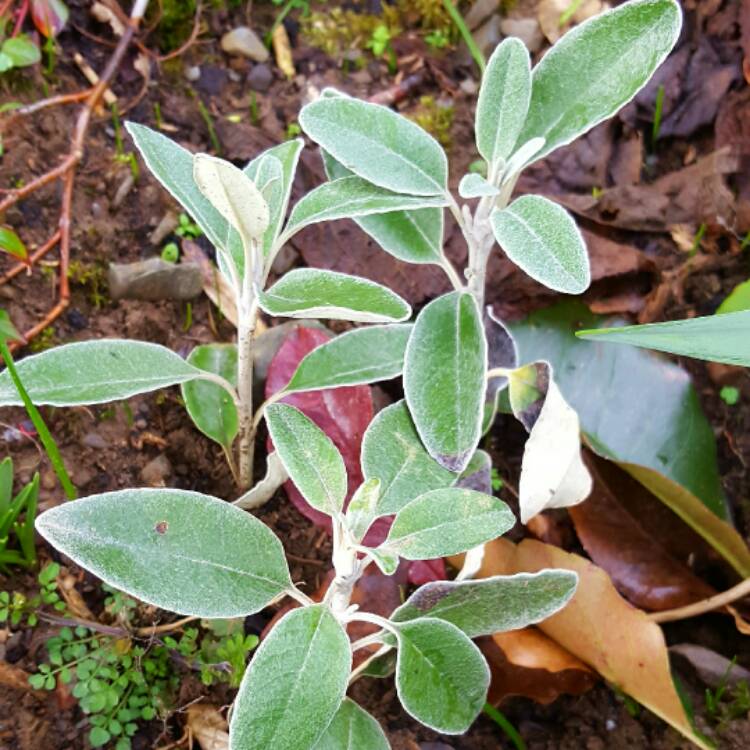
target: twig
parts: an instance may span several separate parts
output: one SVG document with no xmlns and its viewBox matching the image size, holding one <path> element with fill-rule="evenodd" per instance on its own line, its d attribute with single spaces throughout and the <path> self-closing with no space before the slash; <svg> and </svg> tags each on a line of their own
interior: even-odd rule
<svg viewBox="0 0 750 750">
<path fill-rule="evenodd" d="M 689 618 L 708 613 L 715 610 L 728 605 L 750 594 L 750 577 L 724 592 L 686 606 L 660 612 L 648 614 L 649 619 L 658 623 L 667 622 Z"/>
</svg>

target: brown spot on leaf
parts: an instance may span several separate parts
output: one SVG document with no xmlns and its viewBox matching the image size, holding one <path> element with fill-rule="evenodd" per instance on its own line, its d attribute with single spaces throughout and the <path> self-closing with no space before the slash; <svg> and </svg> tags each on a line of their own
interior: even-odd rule
<svg viewBox="0 0 750 750">
<path fill-rule="evenodd" d="M 154 530 L 155 530 L 157 534 L 163 535 L 167 532 L 168 528 L 168 521 L 159 521 L 155 526 Z"/>
</svg>

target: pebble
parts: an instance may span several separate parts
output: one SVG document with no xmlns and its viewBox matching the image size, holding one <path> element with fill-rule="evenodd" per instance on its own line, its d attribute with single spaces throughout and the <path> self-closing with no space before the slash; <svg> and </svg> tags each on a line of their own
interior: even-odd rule
<svg viewBox="0 0 750 750">
<path fill-rule="evenodd" d="M 228 72 L 225 68 L 209 65 L 205 65 L 202 69 L 200 78 L 196 83 L 196 89 L 211 96 L 215 96 L 220 94 L 226 86 L 229 80 Z"/>
<path fill-rule="evenodd" d="M 488 21 L 472 34 L 478 47 L 486 58 L 488 58 L 502 38 L 500 27 L 501 18 L 497 15 L 492 15 Z"/>
<path fill-rule="evenodd" d="M 258 35 L 251 28 L 244 26 L 240 26 L 227 33 L 222 37 L 220 42 L 222 50 L 228 54 L 233 55 L 240 55 L 258 62 L 265 62 L 269 57 L 269 52 Z"/>
<path fill-rule="evenodd" d="M 465 78 L 460 84 L 460 89 L 465 93 L 471 96 L 477 93 L 479 87 L 477 82 L 472 78 Z"/>
<path fill-rule="evenodd" d="M 254 65 L 247 77 L 247 84 L 252 90 L 263 93 L 269 89 L 273 81 L 273 73 L 269 65 L 261 63 Z"/>
<path fill-rule="evenodd" d="M 88 320 L 77 308 L 72 308 L 67 311 L 65 318 L 74 330 L 84 330 L 88 325 Z"/>
<path fill-rule="evenodd" d="M 200 78 L 201 74 L 201 70 L 199 66 L 186 66 L 184 69 L 183 74 L 186 79 L 191 82 L 196 82 Z"/>
<path fill-rule="evenodd" d="M 41 483 L 42 487 L 46 490 L 50 490 L 54 489 L 57 484 L 57 479 L 56 475 L 54 471 L 50 469 L 42 472 L 41 477 Z"/>
<path fill-rule="evenodd" d="M 107 448 L 108 444 L 104 438 L 96 432 L 92 431 L 87 433 L 82 440 L 83 444 L 88 447 L 100 450 Z"/>
<path fill-rule="evenodd" d="M 517 37 L 522 40 L 531 54 L 536 53 L 541 49 L 544 42 L 544 37 L 538 22 L 535 18 L 503 18 L 500 24 L 500 29 L 503 35 Z"/>
<path fill-rule="evenodd" d="M 126 299 L 134 299 L 150 301 L 169 300 L 190 300 L 202 294 L 203 282 L 200 267 L 193 263 L 168 263 L 157 256 L 148 260 L 127 264 L 109 264 L 108 277 L 110 294 L 113 300 Z"/>
<path fill-rule="evenodd" d="M 473 31 L 479 27 L 487 18 L 498 10 L 499 4 L 499 0 L 476 0 L 471 7 L 465 17 L 465 22 L 469 29 Z"/>
<path fill-rule="evenodd" d="M 152 487 L 164 487 L 167 479 L 171 474 L 172 468 L 168 458 L 163 453 L 145 465 L 141 471 L 141 479 L 148 485 Z"/>
</svg>

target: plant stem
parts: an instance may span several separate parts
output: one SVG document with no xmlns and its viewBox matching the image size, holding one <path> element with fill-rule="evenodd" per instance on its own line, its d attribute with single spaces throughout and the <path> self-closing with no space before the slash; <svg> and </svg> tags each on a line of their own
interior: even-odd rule
<svg viewBox="0 0 750 750">
<path fill-rule="evenodd" d="M 523 739 L 515 728 L 505 716 L 505 715 L 489 703 L 486 703 L 483 709 L 484 713 L 492 719 L 503 731 L 513 744 L 516 750 L 527 750 L 526 745 Z"/>
<path fill-rule="evenodd" d="M 257 305 L 254 300 L 246 311 L 243 304 L 238 327 L 238 364 L 239 432 L 240 436 L 239 447 L 239 482 L 241 489 L 246 490 L 251 486 L 252 480 L 254 445 L 253 414 L 253 341 L 257 315 Z"/>
<path fill-rule="evenodd" d="M 481 73 L 484 73 L 486 63 L 483 55 L 481 51 L 478 47 L 470 31 L 466 25 L 461 15 L 451 0 L 443 0 L 443 5 L 458 29 L 460 34 L 468 48 Z"/>
<path fill-rule="evenodd" d="M 706 599 L 678 608 L 649 614 L 648 618 L 652 621 L 658 623 L 690 618 L 707 613 L 728 605 L 743 597 L 750 595 L 750 577 L 730 589 Z"/>
</svg>

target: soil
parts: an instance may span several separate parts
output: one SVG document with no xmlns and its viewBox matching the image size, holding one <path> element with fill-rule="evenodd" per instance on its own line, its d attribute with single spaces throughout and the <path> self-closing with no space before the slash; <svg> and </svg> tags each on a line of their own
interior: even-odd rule
<svg viewBox="0 0 750 750">
<path fill-rule="evenodd" d="M 104 279 L 107 264 L 151 258 L 160 249 L 147 239 L 167 212 L 177 208 L 144 167 L 130 189 L 130 166 L 117 159 L 112 118 L 98 115 L 90 129 L 74 195 L 72 299 L 67 311 L 35 345 L 108 337 L 132 338 L 160 343 L 184 355 L 197 343 L 232 340 L 233 330 L 203 296 L 192 303 L 190 324 L 185 303 L 109 300 Z M 244 21 L 244 10 L 205 10 L 208 30 L 180 59 L 152 68 L 152 82 L 140 97 L 141 80 L 130 52 L 114 87 L 129 119 L 154 126 L 157 104 L 172 137 L 193 150 L 212 150 L 212 139 L 197 103 L 200 98 L 210 113 L 224 157 L 241 163 L 283 138 L 310 92 L 331 84 L 364 98 L 388 88 L 394 82 L 384 63 L 372 60 L 364 69 L 346 74 L 335 61 L 296 38 L 297 77 L 287 82 L 276 69 L 270 90 L 255 97 L 259 115 L 254 123 L 246 114 L 252 101 L 245 82 L 250 63 L 222 56 L 217 42 L 223 32 Z M 81 495 L 145 484 L 143 473 L 156 458 L 166 484 L 230 499 L 235 491 L 220 449 L 194 429 L 174 389 L 110 406 L 43 411 Z M 581 697 L 563 696 L 545 707 L 523 698 L 509 698 L 501 707 L 531 750 L 678 749 L 692 745 L 645 709 L 637 710 L 602 683 Z M 738 528 L 747 540 L 750 533 L 750 379 L 747 374 L 686 361 L 716 435 L 722 481 Z M 446 289 L 439 272 L 399 263 L 381 251 L 349 223 L 341 222 L 305 232 L 283 257 L 285 267 L 308 264 L 360 273 L 388 284 L 418 306 Z M 85 716 L 59 693 L 44 695 L 0 685 L 0 747 L 4 750 L 80 750 L 87 748 Z M 382 722 L 395 750 L 481 750 L 513 746 L 495 723 L 482 715 L 464 737 L 442 737 L 411 720 L 399 706 L 392 680 L 363 679 L 354 685 L 351 694 Z M 710 258 L 704 270 L 689 275 L 657 312 L 657 320 L 711 313 L 735 285 L 748 277 L 747 253 L 737 252 L 739 225 L 733 230 L 709 222 L 701 252 Z M 73 26 L 60 37 L 61 51 L 51 78 L 36 72 L 0 78 L 0 97 L 29 102 L 49 93 L 77 91 L 83 82 L 71 58 L 77 50 L 97 69 L 102 68 L 111 49 L 81 32 L 109 38 L 109 29 L 92 21 L 83 2 L 70 2 Z M 67 152 L 75 106 L 19 121 L 4 139 L 2 186 L 14 185 L 40 174 Z M 637 300 L 632 312 L 638 314 L 671 269 L 685 266 L 686 257 L 667 232 L 631 232 L 610 226 L 608 239 L 640 248 L 651 265 L 598 281 L 590 300 L 601 306 L 614 299 Z M 455 114 L 451 130 L 453 185 L 474 158 L 471 99 L 458 85 L 473 75 L 471 67 L 407 38 L 411 55 L 428 55 L 430 73 L 418 91 L 398 105 L 408 111 L 421 93 L 451 99 Z M 280 492 L 258 515 L 283 539 L 294 579 L 311 592 L 319 590 L 329 566 L 330 542 L 325 532 L 309 523 Z M 23 331 L 42 318 L 56 298 L 54 255 L 33 270 L 0 287 L 0 304 Z M 750 667 L 750 654 L 728 618 L 712 616 L 665 626 L 668 642 L 700 643 Z M 660 141 L 657 153 L 648 155 L 644 182 L 650 184 L 682 165 L 713 151 L 715 113 L 688 138 L 675 135 Z M 518 316 L 552 301 L 547 292 L 521 277 L 500 257 L 493 262 L 491 302 L 506 316 Z M 41 472 L 41 511 L 64 500 L 48 461 L 31 440 L 6 432 L 0 443 L 3 454 L 13 456 L 19 484 Z M 42 244 L 57 221 L 60 188 L 55 183 L 7 212 L 4 221 L 21 229 L 27 245 Z M 0 631 L 0 648 L 7 662 L 30 673 L 44 657 L 43 642 L 54 630 L 43 624 L 34 630 Z M 492 454 L 504 475 L 517 481 L 523 435 L 501 422 L 491 435 Z M 175 712 L 168 722 L 145 725 L 132 744 L 138 749 L 175 747 L 185 731 L 181 713 Z M 566 150 L 571 179 L 577 174 L 579 193 L 620 185 L 616 177 L 584 170 L 581 152 Z M 733 750 L 750 745 L 750 721 L 744 717 L 721 727 L 719 746 Z M 202 696 L 207 703 L 226 705 L 231 699 L 226 690 L 207 689 L 186 674 L 180 706 Z M 295 192 L 319 183 L 323 174 L 313 149 L 306 149 Z M 702 682 L 681 674 L 702 730 L 713 731 L 704 716 Z M 102 605 L 96 580 L 69 565 L 88 604 L 96 614 Z M 640 120 L 634 128 L 617 119 L 608 142 L 619 148 L 648 129 Z M 0 577 L 1 589 L 33 591 L 33 576 Z M 730 40 L 719 56 L 737 56 L 737 24 L 712 36 Z M 533 178 L 550 193 L 567 194 L 572 188 L 543 173 Z M 718 0 L 702 11 L 718 26 L 732 0 Z M 727 382 L 741 389 L 740 403 L 729 407 L 718 394 Z M 2 409 L 3 430 L 27 419 L 21 409 Z M 268 28 L 274 8 L 258 3 L 257 28 Z M 273 612 L 247 619 L 246 631 L 260 633 Z M 454 227 L 448 226 L 449 249 L 457 262 L 463 253 Z M 193 88 L 184 77 L 183 68 L 199 64 L 204 74 Z M 522 2 L 511 14 L 533 16 L 536 2 Z M 56 551 L 39 543 L 41 556 L 60 561 Z M 691 12 L 693 34 L 709 33 Z M 731 96 L 748 90 L 735 79 Z M 228 122 L 226 115 L 243 113 L 239 123 Z M 12 264 L 0 257 L 0 274 Z"/>
</svg>

